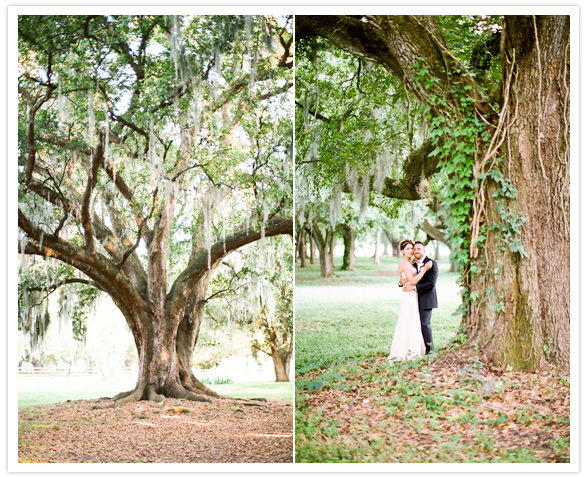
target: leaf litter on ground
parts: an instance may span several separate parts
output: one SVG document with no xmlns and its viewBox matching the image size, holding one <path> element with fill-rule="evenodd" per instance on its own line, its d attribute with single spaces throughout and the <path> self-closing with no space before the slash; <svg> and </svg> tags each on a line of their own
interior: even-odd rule
<svg viewBox="0 0 587 477">
<path fill-rule="evenodd" d="M 404 363 L 390 363 L 383 357 L 366 358 L 362 363 L 351 361 L 332 366 L 326 370 L 317 370 L 298 377 L 296 395 L 296 462 L 569 462 L 570 408 L 568 375 L 558 370 L 535 372 L 515 372 L 487 364 L 478 355 L 462 350 L 457 350 L 449 353 Z M 335 379 L 338 374 L 344 374 L 345 380 Z M 311 384 L 318 381 L 322 384 L 318 387 Z"/>
<path fill-rule="evenodd" d="M 172 463 L 238 463 L 293 462 L 293 406 L 289 403 L 271 401 L 255 406 L 245 406 L 242 401 L 214 400 L 211 404 L 175 399 L 167 399 L 160 403 L 144 401 L 114 407 L 111 400 L 83 400 L 19 409 L 19 462 L 69 463 L 74 462 L 105 463 L 167 462 Z"/>
</svg>

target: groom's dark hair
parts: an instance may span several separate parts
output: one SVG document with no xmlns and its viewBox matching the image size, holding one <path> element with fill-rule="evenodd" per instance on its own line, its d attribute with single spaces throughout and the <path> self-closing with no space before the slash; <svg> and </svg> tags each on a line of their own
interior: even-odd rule
<svg viewBox="0 0 587 477">
<path fill-rule="evenodd" d="M 415 241 L 414 244 L 414 246 L 418 244 L 420 244 L 424 246 L 425 248 L 425 244 L 421 241 Z"/>
</svg>

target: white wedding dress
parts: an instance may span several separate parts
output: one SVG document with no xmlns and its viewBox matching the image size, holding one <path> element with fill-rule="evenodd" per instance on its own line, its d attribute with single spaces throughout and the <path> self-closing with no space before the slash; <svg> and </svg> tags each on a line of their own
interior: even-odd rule
<svg viewBox="0 0 587 477">
<path fill-rule="evenodd" d="M 389 355 L 388 359 L 403 360 L 411 359 L 425 354 L 425 345 L 421 329 L 418 300 L 418 296 L 416 291 L 405 292 L 400 291 L 400 303 L 398 317 Z M 416 268 L 413 266 L 413 272 L 416 276 Z"/>
</svg>

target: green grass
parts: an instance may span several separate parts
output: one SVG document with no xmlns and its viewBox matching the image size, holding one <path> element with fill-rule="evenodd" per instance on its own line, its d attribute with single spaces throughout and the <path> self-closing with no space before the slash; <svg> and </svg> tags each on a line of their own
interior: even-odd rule
<svg viewBox="0 0 587 477">
<path fill-rule="evenodd" d="M 371 265 L 371 259 L 357 258 L 357 272 L 337 272 L 337 276 L 327 279 L 320 279 L 319 264 L 303 270 L 296 269 L 296 287 L 295 292 L 296 374 L 304 373 L 352 358 L 385 354 L 389 351 L 398 313 L 400 291 L 398 286 L 397 259 L 385 258 L 380 266 Z M 434 341 L 437 348 L 444 346 L 455 336 L 461 319 L 453 315 L 460 302 L 459 288 L 456 284 L 457 274 L 446 272 L 448 265 L 441 263 L 439 278 L 437 282 L 437 292 L 439 299 L 439 308 L 434 310 L 432 316 L 432 325 Z"/>
<path fill-rule="evenodd" d="M 209 386 L 214 390 L 220 394 L 234 397 L 247 399 L 257 397 L 262 397 L 271 400 L 278 400 L 284 402 L 293 402 L 293 382 L 280 383 L 276 382 L 248 382 L 244 383 L 238 383 Z"/>
<path fill-rule="evenodd" d="M 19 376 L 18 381 L 18 407 L 21 408 L 44 404 L 63 402 L 70 400 L 92 399 L 114 396 L 120 392 L 132 389 L 135 384 L 135 380 L 131 378 L 121 378 L 109 381 L 105 381 L 97 377 L 41 377 Z"/>
<path fill-rule="evenodd" d="M 68 400 L 95 399 L 102 397 L 111 397 L 122 391 L 131 390 L 135 385 L 135 380 L 130 378 L 123 378 L 110 381 L 104 381 L 97 377 L 67 378 L 30 377 L 19 377 L 18 384 L 19 388 L 18 401 L 18 407 L 22 408 L 45 404 L 64 402 Z M 261 382 L 236 382 L 229 384 L 209 385 L 209 387 L 220 394 L 240 398 L 262 397 L 271 400 L 278 400 L 291 403 L 293 399 L 293 383 Z"/>
</svg>

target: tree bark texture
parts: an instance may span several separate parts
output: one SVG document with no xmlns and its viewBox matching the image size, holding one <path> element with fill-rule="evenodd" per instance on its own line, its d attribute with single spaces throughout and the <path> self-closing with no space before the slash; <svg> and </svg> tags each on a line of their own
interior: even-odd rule
<svg viewBox="0 0 587 477">
<path fill-rule="evenodd" d="M 516 94 L 507 106 L 510 118 L 517 118 L 508 129 L 506 141 L 501 149 L 510 179 L 518 192 L 517 199 L 509 201 L 508 210 L 525 218 L 520 240 L 528 257 L 524 258 L 508 249 L 503 250 L 496 232 L 489 234 L 486 251 L 487 268 L 484 274 L 485 281 L 476 280 L 471 283 L 471 289 L 488 298 L 472 309 L 466 328 L 472 342 L 484 345 L 486 352 L 499 361 L 513 364 L 517 368 L 535 369 L 541 366 L 547 358 L 567 370 L 570 362 L 570 223 L 569 165 L 570 151 L 569 117 L 570 105 L 569 77 L 570 65 L 570 32 L 569 17 L 564 16 L 507 17 L 505 24 L 503 53 L 517 65 Z M 496 202 L 488 202 L 487 221 L 509 227 Z M 500 303 L 489 297 L 488 289 L 496 297 L 503 297 Z M 494 186 L 487 191 L 488 198 L 496 190 Z"/>
<path fill-rule="evenodd" d="M 291 352 L 280 352 L 278 349 L 273 350 L 271 355 L 274 366 L 274 369 L 276 378 L 276 382 L 289 382 L 289 372 L 291 357 Z"/>
<path fill-rule="evenodd" d="M 306 230 L 302 228 L 297 234 L 298 238 L 297 245 L 297 254 L 300 261 L 300 268 L 304 269 L 307 268 L 307 249 L 306 238 L 307 234 Z"/>
</svg>

